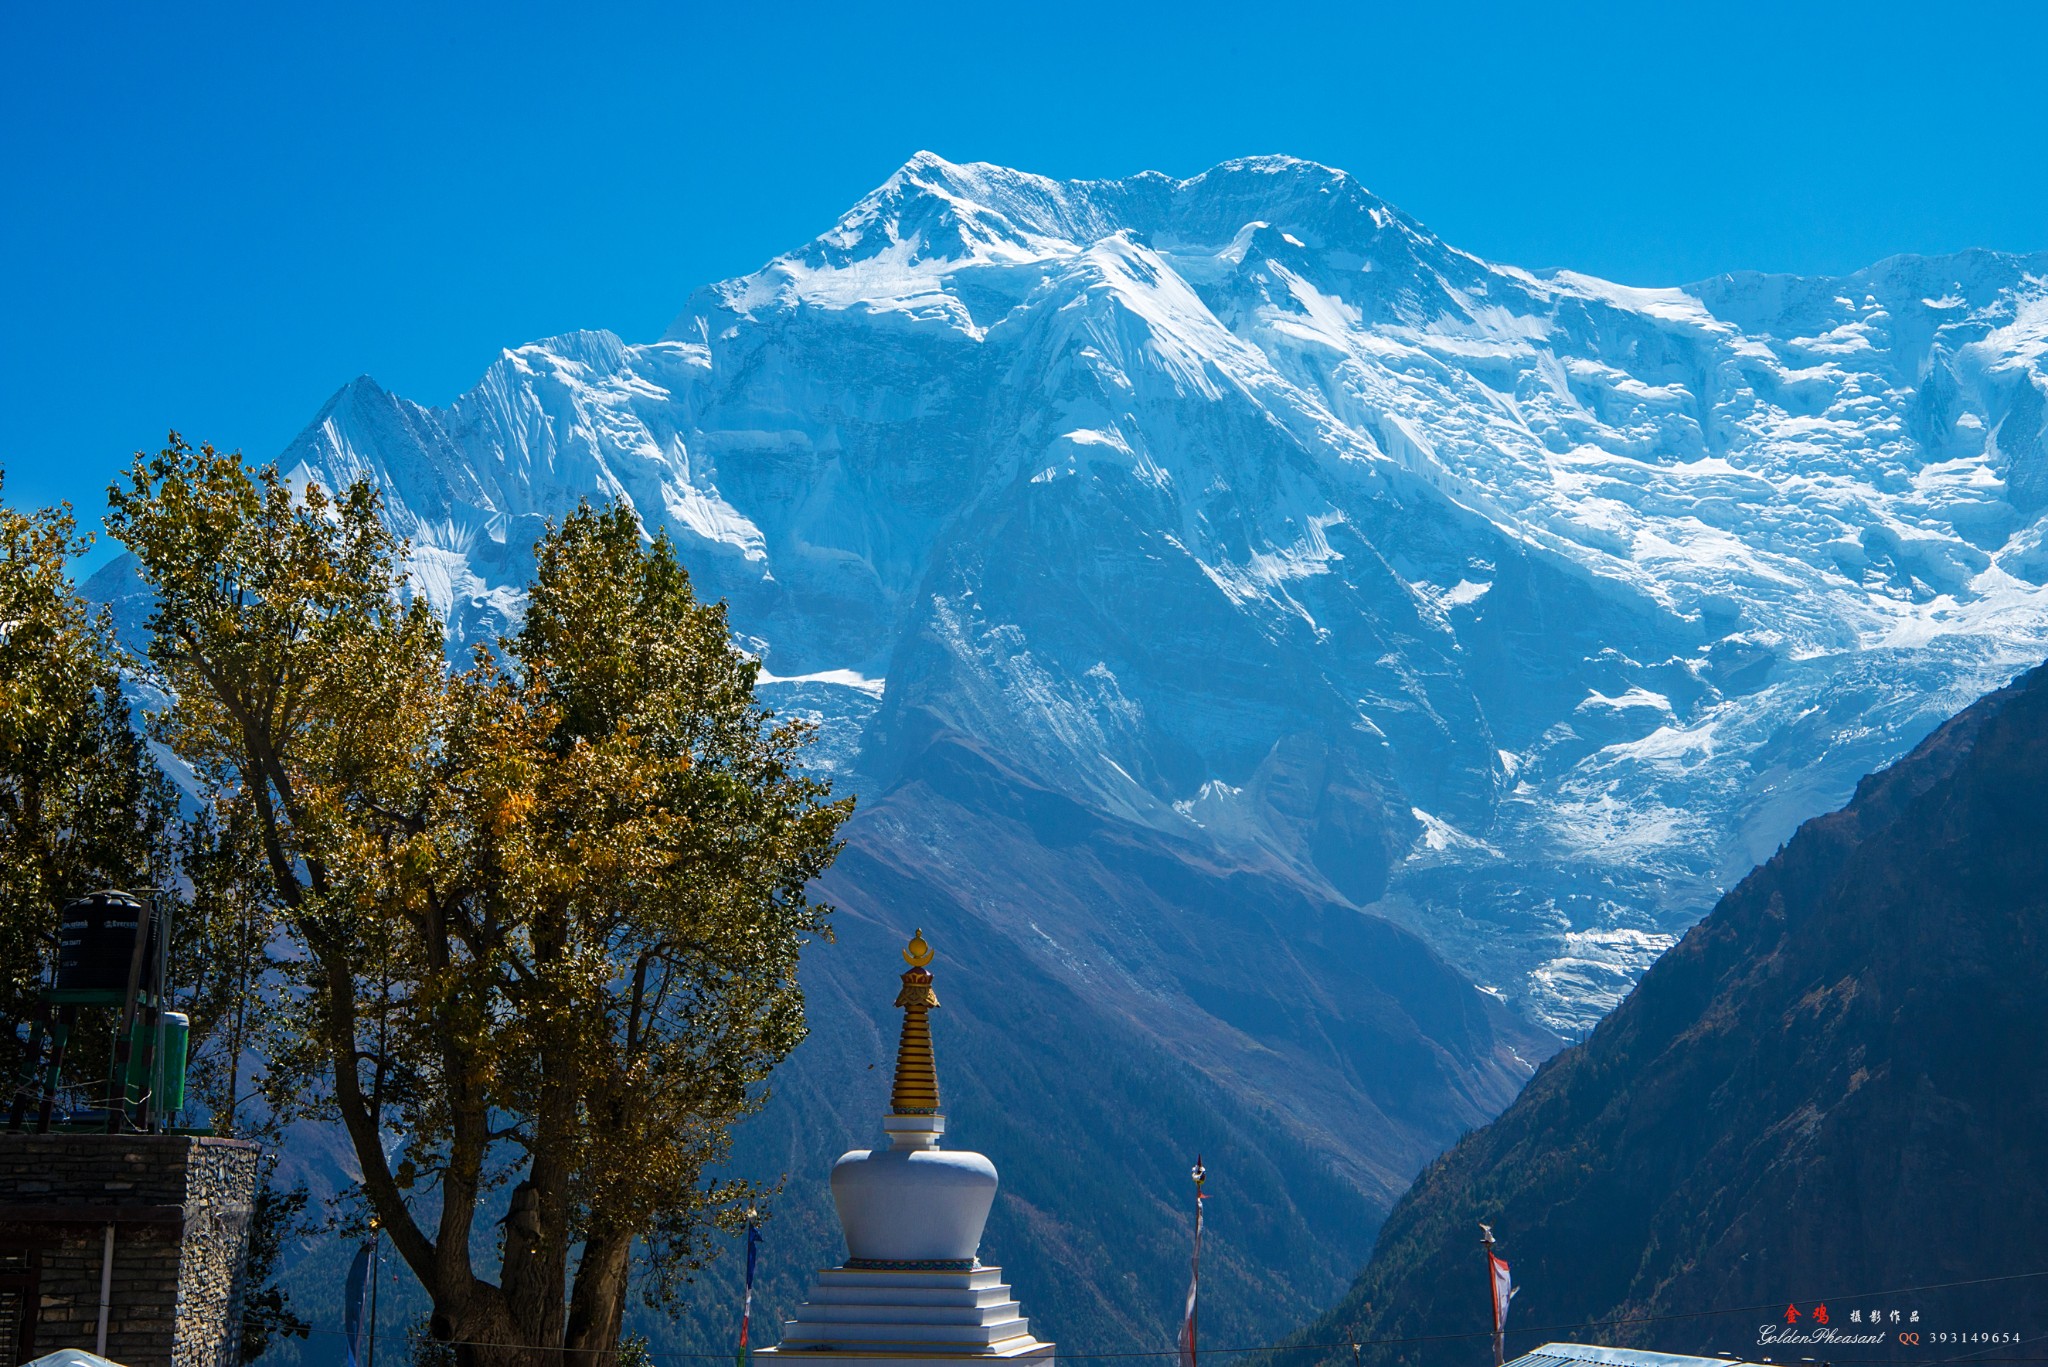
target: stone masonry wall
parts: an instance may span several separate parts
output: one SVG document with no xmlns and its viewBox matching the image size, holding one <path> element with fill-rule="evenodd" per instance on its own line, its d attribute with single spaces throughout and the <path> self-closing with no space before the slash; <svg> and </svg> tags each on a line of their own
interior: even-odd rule
<svg viewBox="0 0 2048 1367">
<path fill-rule="evenodd" d="M 38 1354 L 65 1347 L 94 1350 L 107 1225 L 114 1226 L 114 1257 L 106 1356 L 129 1367 L 233 1367 L 239 1335 L 241 1272 L 257 1180 L 258 1146 L 242 1141 L 176 1135 L 0 1134 L 0 1244 L 38 1249 L 42 1266 L 33 1343 Z"/>
<path fill-rule="evenodd" d="M 177 1336 L 173 1354 L 174 1367 L 233 1367 L 238 1361 L 244 1286 L 243 1270 L 258 1183 L 258 1151 L 253 1144 L 201 1138 L 188 1156 L 186 1214 L 180 1271 Z"/>
</svg>

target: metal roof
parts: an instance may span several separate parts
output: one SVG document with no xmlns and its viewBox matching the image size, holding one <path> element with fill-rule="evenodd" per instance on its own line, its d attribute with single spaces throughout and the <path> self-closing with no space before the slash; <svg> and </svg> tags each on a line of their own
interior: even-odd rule
<svg viewBox="0 0 2048 1367">
<path fill-rule="evenodd" d="M 1553 1341 L 1509 1362 L 1508 1367 L 1582 1367 L 1586 1364 L 1596 1364 L 1600 1367 L 1761 1367 L 1745 1360 L 1722 1357 L 1703 1357 L 1671 1354 L 1642 1350 Z"/>
<path fill-rule="evenodd" d="M 32 1360 L 25 1367 L 123 1367 L 111 1360 L 81 1349 L 60 1349 Z"/>
</svg>

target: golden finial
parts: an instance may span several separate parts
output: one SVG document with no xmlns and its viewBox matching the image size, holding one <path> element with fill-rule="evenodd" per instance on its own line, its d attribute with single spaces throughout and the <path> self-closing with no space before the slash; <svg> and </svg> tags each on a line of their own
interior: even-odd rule
<svg viewBox="0 0 2048 1367">
<path fill-rule="evenodd" d="M 911 967 L 902 976 L 902 986 L 895 1004 L 905 1012 L 891 1097 L 892 1114 L 935 1114 L 940 1107 L 935 1064 L 926 1014 L 940 1003 L 931 986 L 932 975 L 928 968 L 934 952 L 918 930 L 902 954 Z"/>
</svg>

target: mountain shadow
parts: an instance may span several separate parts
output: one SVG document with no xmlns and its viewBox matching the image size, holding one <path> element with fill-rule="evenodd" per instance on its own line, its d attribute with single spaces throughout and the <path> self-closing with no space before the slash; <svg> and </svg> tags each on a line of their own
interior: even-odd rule
<svg viewBox="0 0 2048 1367">
<path fill-rule="evenodd" d="M 1821 1302 L 1838 1332 L 1867 1332 L 1870 1312 L 1886 1312 L 1884 1345 L 1836 1350 L 1869 1358 L 1928 1356 L 1892 1338 L 1896 1331 L 2040 1334 L 2048 1325 L 2048 1274 L 2048 1218 L 2048 1054 L 2040 1017 L 2048 965 L 2048 665 L 1963 710 L 1896 765 L 1864 780 L 1845 809 L 1812 820 L 1663 957 L 1587 1041 L 1552 1058 L 1502 1117 L 1459 1143 L 1424 1172 L 1384 1224 L 1372 1259 L 1344 1299 L 1300 1335 L 1307 1348 L 1282 1358 L 1283 1367 L 1352 1362 L 1355 1339 L 1375 1363 L 1433 1367 L 1482 1362 L 1490 1318 L 1477 1222 L 1490 1222 L 1521 1286 L 1506 1339 L 1509 1355 L 1560 1337 L 1680 1352 L 1759 1355 L 1761 1326 L 1781 1327 L 1789 1304 L 1809 1331 Z M 1830 1349 L 1778 1345 L 1780 1361 Z"/>
</svg>

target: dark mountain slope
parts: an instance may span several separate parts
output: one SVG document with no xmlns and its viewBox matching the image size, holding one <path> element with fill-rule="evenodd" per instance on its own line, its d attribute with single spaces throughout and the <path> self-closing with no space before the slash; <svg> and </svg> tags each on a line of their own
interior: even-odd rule
<svg viewBox="0 0 2048 1367">
<path fill-rule="evenodd" d="M 1483 1333 L 1489 1321 L 1476 1222 L 1491 1221 L 1523 1287 L 1511 1317 L 1510 1355 L 1586 1321 L 1645 1316 L 1643 1321 L 1576 1335 L 1648 1348 L 1757 1354 L 1758 1314 L 1702 1311 L 1829 1298 L 1837 1326 L 1853 1308 L 1919 1309 L 1924 1331 L 2048 1330 L 2048 1278 L 1857 1301 L 1848 1295 L 2048 1269 L 2048 1034 L 2041 1015 L 2048 959 L 2048 666 L 1964 710 L 1895 766 L 1864 780 L 1845 810 L 1810 821 L 1667 954 L 1586 1042 L 1553 1058 L 1498 1120 L 1461 1142 L 1425 1172 L 1384 1225 L 1374 1257 L 1345 1299 L 1303 1334 L 1305 1343 Z M 1481 1361 L 1487 1345 L 1477 1338 L 1382 1347 L 1379 1361 L 1420 1367 Z M 1351 1359 L 1348 1351 L 1293 1355 L 1291 1364 Z"/>
<path fill-rule="evenodd" d="M 937 951 L 933 1033 L 950 1146 L 986 1152 L 1003 1178 L 981 1256 L 1005 1267 L 1038 1331 L 1075 1353 L 1159 1348 L 1173 1343 L 1188 1264 L 1189 1168 L 1199 1152 L 1211 1167 L 1212 1287 L 1203 1322 L 1231 1342 L 1269 1342 L 1328 1302 L 1367 1253 L 1378 1219 L 1414 1173 L 1461 1130 L 1497 1113 L 1556 1039 L 1523 1023 L 1404 930 L 1341 905 L 1305 899 L 1289 881 L 1208 866 L 1158 836 L 1104 818 L 1005 769 L 956 734 L 929 744 L 909 777 L 849 824 L 847 849 L 825 881 L 838 939 L 805 957 L 811 1036 L 775 1078 L 776 1102 L 737 1133 L 733 1172 L 788 1183 L 769 1228 L 756 1303 L 757 1330 L 793 1308 L 811 1272 L 845 1257 L 826 1182 L 834 1158 L 878 1142 L 896 1040 L 900 949 L 918 927 Z M 680 1320 L 638 1325 L 662 1349 L 708 1351 L 730 1346 L 736 1260 L 709 1268 Z"/>
</svg>

